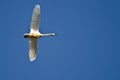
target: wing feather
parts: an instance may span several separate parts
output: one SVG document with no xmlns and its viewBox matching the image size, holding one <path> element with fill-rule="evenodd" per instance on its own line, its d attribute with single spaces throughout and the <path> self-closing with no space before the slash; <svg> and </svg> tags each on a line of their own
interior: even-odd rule
<svg viewBox="0 0 120 80">
<path fill-rule="evenodd" d="M 37 46 L 37 38 L 30 38 L 29 43 L 29 58 L 31 62 L 35 60 L 36 58 Z"/>
<path fill-rule="evenodd" d="M 30 27 L 30 29 L 31 27 L 30 32 L 39 32 L 39 28 L 40 16 L 40 5 L 35 5 L 35 7 L 33 11 L 31 23 Z"/>
</svg>

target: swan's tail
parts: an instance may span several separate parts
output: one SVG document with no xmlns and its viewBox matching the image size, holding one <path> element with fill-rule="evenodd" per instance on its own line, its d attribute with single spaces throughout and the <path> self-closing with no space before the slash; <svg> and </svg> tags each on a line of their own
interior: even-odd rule
<svg viewBox="0 0 120 80">
<path fill-rule="evenodd" d="M 28 33 L 24 34 L 24 38 L 28 38 L 30 36 L 27 34 Z"/>
</svg>

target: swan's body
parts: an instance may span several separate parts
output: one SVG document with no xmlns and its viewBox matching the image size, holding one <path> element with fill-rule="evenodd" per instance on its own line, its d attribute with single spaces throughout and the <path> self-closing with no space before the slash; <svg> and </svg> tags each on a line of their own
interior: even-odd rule
<svg viewBox="0 0 120 80">
<path fill-rule="evenodd" d="M 42 34 L 39 32 L 39 28 L 40 16 L 40 6 L 39 5 L 35 5 L 35 7 L 33 11 L 32 19 L 30 27 L 30 33 L 28 33 L 24 34 L 24 38 L 29 38 L 30 39 L 29 42 L 30 47 L 29 52 L 29 58 L 31 62 L 35 60 L 36 58 L 37 46 L 37 42 L 38 38 L 45 36 L 55 36 L 55 34 L 53 33 L 46 34 Z"/>
</svg>

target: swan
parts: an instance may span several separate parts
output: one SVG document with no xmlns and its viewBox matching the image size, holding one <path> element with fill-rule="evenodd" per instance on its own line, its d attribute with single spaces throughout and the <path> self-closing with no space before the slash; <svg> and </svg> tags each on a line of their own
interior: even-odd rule
<svg viewBox="0 0 120 80">
<path fill-rule="evenodd" d="M 29 58 L 30 62 L 34 62 L 32 61 L 36 60 L 37 44 L 37 42 L 40 37 L 47 36 L 55 36 L 56 34 L 55 33 L 43 34 L 39 32 L 39 28 L 40 16 L 40 5 L 38 4 L 36 4 L 33 10 L 32 18 L 30 26 L 30 31 L 31 32 L 27 33 L 24 34 L 24 38 L 29 38 Z"/>
</svg>

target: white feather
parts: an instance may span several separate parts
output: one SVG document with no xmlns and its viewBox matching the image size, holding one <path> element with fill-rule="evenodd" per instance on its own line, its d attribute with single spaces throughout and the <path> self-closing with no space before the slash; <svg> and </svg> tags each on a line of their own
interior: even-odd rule
<svg viewBox="0 0 120 80">
<path fill-rule="evenodd" d="M 31 27 L 30 32 L 35 33 L 35 32 L 39 32 L 39 26 L 40 22 L 39 24 L 40 20 L 40 6 L 39 5 L 35 5 L 35 7 L 33 11 L 31 23 L 30 27 L 30 29 Z"/>
<path fill-rule="evenodd" d="M 29 58 L 31 62 L 35 60 L 36 58 L 37 46 L 37 40 L 39 39 L 35 38 L 30 38 L 29 43 Z"/>
</svg>

